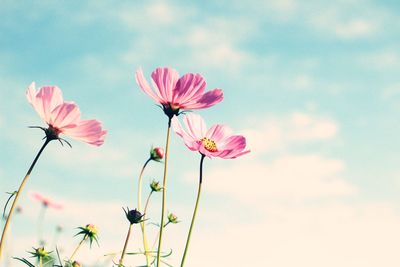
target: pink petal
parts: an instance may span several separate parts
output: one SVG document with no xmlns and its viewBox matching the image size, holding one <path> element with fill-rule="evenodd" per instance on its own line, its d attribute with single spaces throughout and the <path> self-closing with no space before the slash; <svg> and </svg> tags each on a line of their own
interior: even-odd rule
<svg viewBox="0 0 400 267">
<path fill-rule="evenodd" d="M 182 104 L 184 109 L 201 109 L 210 107 L 222 101 L 223 99 L 223 91 L 220 89 L 215 89 L 213 90 L 208 92 L 204 94 L 200 97 L 189 102 L 184 104 Z"/>
<path fill-rule="evenodd" d="M 158 89 L 161 96 L 162 100 L 172 103 L 173 97 L 173 91 L 179 78 L 179 74 L 176 70 L 172 68 L 165 67 L 163 68 L 158 68 L 152 72 L 151 76 L 154 82 L 155 87 Z"/>
<path fill-rule="evenodd" d="M 188 132 L 193 138 L 194 139 L 198 141 L 199 140 L 206 136 L 206 126 L 204 120 L 200 115 L 194 113 L 190 113 L 186 115 L 185 114 L 184 121 L 185 125 L 188 130 Z"/>
<path fill-rule="evenodd" d="M 218 144 L 221 140 L 226 138 L 231 132 L 231 130 L 227 126 L 219 124 L 215 125 L 213 125 L 207 132 L 204 136 L 212 140 Z"/>
<path fill-rule="evenodd" d="M 202 96 L 205 89 L 206 85 L 205 79 L 199 74 L 188 73 L 181 77 L 178 81 L 175 88 L 173 96 L 173 103 L 177 103 L 182 104 L 190 101 L 193 99 L 197 99 Z"/>
<path fill-rule="evenodd" d="M 80 140 L 93 145 L 99 146 L 103 144 L 104 143 L 104 139 L 107 132 L 107 131 L 102 130 L 102 126 L 100 122 L 96 120 L 84 120 L 79 122 L 76 126 L 77 127 L 68 128 L 63 130 L 63 133 L 75 139 Z"/>
<path fill-rule="evenodd" d="M 55 108 L 63 103 L 63 99 L 61 90 L 55 86 L 45 86 L 41 88 L 37 93 L 35 87 L 35 83 L 33 83 L 28 87 L 27 94 L 28 101 L 29 101 L 40 116 L 46 123 L 50 123 L 51 113 Z"/>
<path fill-rule="evenodd" d="M 222 151 L 217 155 L 220 156 L 218 157 L 231 159 L 246 154 L 250 152 L 250 150 L 245 151 L 246 145 L 246 138 L 240 135 L 234 135 L 236 136 L 231 136 L 225 140 L 221 144 L 217 144 L 221 147 L 218 147 L 219 151 Z"/>
<path fill-rule="evenodd" d="M 173 130 L 177 133 L 176 134 L 182 138 L 185 144 L 188 148 L 192 150 L 196 150 L 198 148 L 198 144 L 196 142 L 199 140 L 184 130 L 177 117 L 175 116 L 174 115 L 171 122 Z"/>
<path fill-rule="evenodd" d="M 49 124 L 58 129 L 62 131 L 63 131 L 64 128 L 69 128 L 77 125 L 80 119 L 80 111 L 77 105 L 72 102 L 66 102 L 56 107 L 51 113 L 50 117 Z"/>
<path fill-rule="evenodd" d="M 141 67 L 136 72 L 135 76 L 136 80 L 136 81 L 141 89 L 154 100 L 159 103 L 163 103 L 166 101 L 163 101 L 163 100 L 157 92 L 157 94 L 153 91 L 148 83 L 144 77 Z"/>
</svg>

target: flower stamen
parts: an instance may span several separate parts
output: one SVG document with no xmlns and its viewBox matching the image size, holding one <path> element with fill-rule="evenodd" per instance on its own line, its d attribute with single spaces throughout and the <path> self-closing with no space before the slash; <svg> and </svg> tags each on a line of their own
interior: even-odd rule
<svg viewBox="0 0 400 267">
<path fill-rule="evenodd" d="M 205 137 L 200 140 L 201 142 L 202 140 L 202 143 L 205 149 L 211 152 L 215 152 L 218 151 L 216 144 L 214 141 L 206 137 Z"/>
</svg>

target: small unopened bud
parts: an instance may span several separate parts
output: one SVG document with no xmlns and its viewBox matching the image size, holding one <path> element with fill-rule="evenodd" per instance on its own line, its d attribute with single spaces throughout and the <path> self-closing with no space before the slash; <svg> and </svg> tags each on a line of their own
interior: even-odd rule
<svg viewBox="0 0 400 267">
<path fill-rule="evenodd" d="M 82 266 L 79 262 L 75 261 L 72 263 L 72 267 L 82 267 Z"/>
<path fill-rule="evenodd" d="M 144 215 L 145 214 L 141 214 L 138 210 L 134 209 L 135 210 L 129 210 L 128 206 L 126 210 L 124 208 L 125 215 L 126 213 L 126 218 L 129 220 L 130 224 L 135 224 L 139 223 L 143 221 L 142 218 Z"/>
<path fill-rule="evenodd" d="M 150 185 L 150 187 L 153 193 L 154 192 L 160 192 L 162 189 L 161 185 L 160 187 L 160 182 L 153 180 Z"/>
<path fill-rule="evenodd" d="M 173 213 L 169 213 L 167 217 L 168 217 L 168 222 L 173 224 L 177 224 L 179 221 L 178 222 L 178 217 L 174 214 Z"/>
<path fill-rule="evenodd" d="M 153 147 L 150 151 L 150 158 L 153 160 L 158 161 L 158 162 L 162 160 L 164 156 L 164 150 L 162 148 L 158 147 L 154 148 Z"/>
</svg>

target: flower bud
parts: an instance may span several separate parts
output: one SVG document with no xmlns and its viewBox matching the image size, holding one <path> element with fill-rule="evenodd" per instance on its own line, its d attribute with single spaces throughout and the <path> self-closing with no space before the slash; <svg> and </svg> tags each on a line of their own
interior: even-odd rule
<svg viewBox="0 0 400 267">
<path fill-rule="evenodd" d="M 162 148 L 158 147 L 154 148 L 152 148 L 150 152 L 150 158 L 153 160 L 158 161 L 158 162 L 162 160 L 164 156 L 164 150 Z"/>
<path fill-rule="evenodd" d="M 32 252 L 28 252 L 33 255 L 31 256 L 34 257 L 38 259 L 42 259 L 48 257 L 51 252 L 46 251 L 43 246 L 38 248 L 32 248 L 35 250 Z"/>
<path fill-rule="evenodd" d="M 76 234 L 77 235 L 82 234 L 84 239 L 87 237 L 89 238 L 90 244 L 91 246 L 94 239 L 98 244 L 98 231 L 96 226 L 92 224 L 88 224 L 84 227 L 78 227 L 81 231 Z"/>
<path fill-rule="evenodd" d="M 130 224 L 135 224 L 139 223 L 143 221 L 142 218 L 144 215 L 144 214 L 142 215 L 139 211 L 135 209 L 130 211 L 128 207 L 125 211 L 125 208 L 124 211 L 128 220 L 129 220 Z"/>
<path fill-rule="evenodd" d="M 168 217 L 168 222 L 173 224 L 177 224 L 179 221 L 178 222 L 178 217 L 174 214 L 173 213 L 169 213 L 167 217 Z"/>
<path fill-rule="evenodd" d="M 79 262 L 75 261 L 72 263 L 72 267 L 82 267 L 82 266 Z"/>
<path fill-rule="evenodd" d="M 160 192 L 162 189 L 161 185 L 160 187 L 160 182 L 153 180 L 150 185 L 150 187 L 153 193 L 154 192 Z"/>
</svg>

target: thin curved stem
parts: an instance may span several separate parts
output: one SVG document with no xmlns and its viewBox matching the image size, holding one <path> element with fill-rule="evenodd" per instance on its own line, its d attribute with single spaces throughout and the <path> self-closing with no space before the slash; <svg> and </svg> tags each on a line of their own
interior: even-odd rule
<svg viewBox="0 0 400 267">
<path fill-rule="evenodd" d="M 202 154 L 200 162 L 200 168 L 199 183 L 197 197 L 195 206 L 188 235 L 186 243 L 184 252 L 180 266 L 183 267 L 184 265 L 188 249 L 194 224 L 198 207 L 199 202 L 201 193 L 202 180 L 203 172 L 203 163 L 205 156 Z"/>
<path fill-rule="evenodd" d="M 85 236 L 79 243 L 73 252 L 69 259 L 69 263 L 70 261 L 72 264 L 72 261 L 75 255 L 80 248 L 81 246 L 88 237 L 88 235 L 85 235 Z"/>
<path fill-rule="evenodd" d="M 47 144 L 52 140 L 47 138 L 32 163 L 21 183 L 19 187 L 18 191 L 16 191 L 15 197 L 14 199 L 4 227 L 3 230 L 0 242 L 0 259 L 1 261 L 2 252 L 4 247 L 5 239 L 10 222 L 13 214 L 16 207 L 17 202 L 22 191 L 33 169 L 41 154 L 47 145 Z"/>
<path fill-rule="evenodd" d="M 144 250 L 144 254 L 146 258 L 146 265 L 149 266 L 150 266 L 151 262 L 151 260 L 150 256 L 148 252 L 149 251 L 146 233 L 145 230 L 145 225 L 143 221 L 141 224 L 140 222 L 142 234 Z M 141 199 L 143 174 L 146 167 L 148 163 L 152 160 L 151 157 L 145 162 L 145 163 L 142 168 L 139 176 L 138 183 L 138 205 L 137 207 L 140 212 L 141 210 Z M 146 206 L 147 208 L 147 204 L 146 202 Z"/>
<path fill-rule="evenodd" d="M 126 252 L 127 247 L 131 232 L 132 227 L 132 223 L 131 225 L 130 223 L 128 231 L 124 245 L 123 249 L 119 262 L 119 266 L 123 266 L 124 257 Z"/>
<path fill-rule="evenodd" d="M 162 244 L 162 239 L 164 224 L 164 220 L 166 205 L 166 191 L 167 187 L 166 183 L 168 166 L 168 158 L 169 146 L 170 138 L 171 122 L 171 118 L 169 118 L 168 125 L 166 142 L 165 149 L 165 155 L 164 172 L 162 190 L 162 202 L 161 219 L 159 236 L 159 240 L 157 252 L 156 267 L 160 267 L 160 260 Z"/>
</svg>

